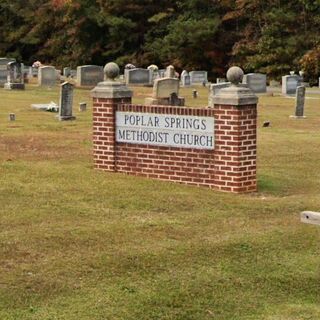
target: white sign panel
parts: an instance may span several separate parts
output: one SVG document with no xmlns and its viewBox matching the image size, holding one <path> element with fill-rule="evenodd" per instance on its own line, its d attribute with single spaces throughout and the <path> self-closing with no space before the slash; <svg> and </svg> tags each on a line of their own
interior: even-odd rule
<svg viewBox="0 0 320 320">
<path fill-rule="evenodd" d="M 143 144 L 159 146 L 165 146 L 189 148 L 194 148 L 206 150 L 214 150 L 214 117 L 206 117 L 160 114 L 128 112 L 116 112 L 116 141 L 135 144 Z"/>
</svg>

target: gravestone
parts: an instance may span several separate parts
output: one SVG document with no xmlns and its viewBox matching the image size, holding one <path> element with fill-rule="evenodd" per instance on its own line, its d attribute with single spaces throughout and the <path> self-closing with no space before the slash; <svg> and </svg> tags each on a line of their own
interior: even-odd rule
<svg viewBox="0 0 320 320">
<path fill-rule="evenodd" d="M 147 67 L 148 70 L 157 71 L 159 70 L 158 66 L 154 64 L 151 65 Z"/>
<path fill-rule="evenodd" d="M 191 85 L 191 79 L 189 74 L 185 69 L 181 74 L 181 86 L 183 87 L 187 87 Z"/>
<path fill-rule="evenodd" d="M 243 84 L 247 84 L 250 89 L 255 93 L 266 93 L 267 91 L 267 79 L 265 74 L 257 73 L 251 73 L 249 74 L 245 74 L 243 78 Z"/>
<path fill-rule="evenodd" d="M 4 86 L 5 89 L 10 90 L 23 90 L 25 89 L 24 78 L 23 70 L 24 68 L 23 64 L 16 62 L 11 62 L 7 64 L 8 75 L 7 76 L 7 81 Z"/>
<path fill-rule="evenodd" d="M 164 77 L 167 78 L 175 78 L 175 68 L 171 65 L 167 67 L 165 73 Z"/>
<path fill-rule="evenodd" d="M 52 112 L 57 112 L 59 111 L 59 107 L 56 103 L 52 102 L 51 103 L 45 104 L 31 104 L 31 108 L 35 109 L 36 110 Z"/>
<path fill-rule="evenodd" d="M 296 75 L 288 75 L 282 77 L 282 94 L 295 94 L 296 92 L 297 87 L 300 85 L 300 77 Z"/>
<path fill-rule="evenodd" d="M 173 78 L 163 78 L 161 79 L 156 79 L 154 83 L 153 90 L 153 94 L 152 98 L 145 98 L 145 105 L 169 105 L 184 106 L 184 98 L 178 97 L 179 91 L 179 79 Z"/>
<path fill-rule="evenodd" d="M 159 75 L 160 78 L 164 78 L 165 76 L 165 71 L 167 70 L 163 69 L 159 69 L 158 71 Z"/>
<path fill-rule="evenodd" d="M 207 75 L 207 71 L 191 71 L 189 74 L 191 78 L 191 85 L 203 85 L 203 83 L 207 83 L 208 82 Z"/>
<path fill-rule="evenodd" d="M 70 77 L 72 78 L 76 78 L 77 76 L 77 70 L 71 69 L 70 72 Z"/>
<path fill-rule="evenodd" d="M 56 70 L 54 67 L 50 66 L 45 66 L 38 68 L 38 82 L 39 86 L 47 86 L 49 87 L 54 86 L 56 85 L 57 75 Z"/>
<path fill-rule="evenodd" d="M 66 77 L 70 77 L 71 75 L 71 68 L 69 67 L 65 67 L 63 70 L 63 76 Z"/>
<path fill-rule="evenodd" d="M 144 86 L 142 85 L 148 86 L 152 84 L 153 74 L 152 70 L 145 69 L 139 68 L 135 68 L 137 69 L 125 69 L 125 80 L 127 85 L 137 85 Z"/>
<path fill-rule="evenodd" d="M 159 74 L 158 70 L 159 70 L 158 66 L 154 64 L 151 65 L 146 68 L 151 71 L 152 77 L 152 84 L 158 77 L 159 79 Z"/>
<path fill-rule="evenodd" d="M 102 66 L 90 65 L 85 65 L 83 66 L 78 66 L 77 69 L 77 79 L 76 77 L 77 86 L 84 87 L 93 87 L 97 85 L 98 83 L 103 81 L 104 79 L 103 67 Z"/>
<path fill-rule="evenodd" d="M 8 73 L 7 64 L 11 62 L 15 62 L 16 60 L 12 58 L 0 58 L 0 86 L 3 86 L 7 81 L 7 75 Z"/>
<path fill-rule="evenodd" d="M 35 77 L 33 78 L 38 77 L 38 73 L 39 69 L 38 71 L 39 68 L 35 67 L 32 67 L 32 77 Z"/>
<path fill-rule="evenodd" d="M 297 119 L 301 119 L 305 118 L 304 114 L 305 96 L 306 88 L 303 86 L 298 86 L 296 90 L 296 99 L 295 114 L 294 116 L 290 116 Z"/>
<path fill-rule="evenodd" d="M 24 66 L 23 69 L 23 73 L 24 77 L 29 79 L 33 77 L 32 74 L 32 67 L 30 66 Z"/>
<path fill-rule="evenodd" d="M 75 118 L 72 114 L 73 98 L 73 94 L 74 86 L 68 82 L 64 82 L 61 86 L 60 99 L 59 115 L 58 117 L 60 121 L 70 120 L 74 120 Z"/>
</svg>

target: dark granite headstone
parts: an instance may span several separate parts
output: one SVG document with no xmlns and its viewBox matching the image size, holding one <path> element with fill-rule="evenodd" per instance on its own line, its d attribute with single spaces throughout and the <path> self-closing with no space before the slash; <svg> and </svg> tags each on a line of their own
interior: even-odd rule
<svg viewBox="0 0 320 320">
<path fill-rule="evenodd" d="M 73 92 L 74 86 L 68 82 L 64 82 L 61 86 L 60 102 L 59 115 L 59 120 L 63 121 L 64 120 L 73 120 L 76 118 L 72 115 L 73 97 Z"/>
</svg>

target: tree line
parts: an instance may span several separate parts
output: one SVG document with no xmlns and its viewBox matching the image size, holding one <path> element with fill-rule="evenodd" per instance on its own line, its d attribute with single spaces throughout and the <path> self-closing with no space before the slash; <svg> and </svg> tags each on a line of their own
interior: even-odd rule
<svg viewBox="0 0 320 320">
<path fill-rule="evenodd" d="M 171 64 L 178 70 L 205 69 L 214 77 L 223 76 L 230 65 L 238 64 L 247 72 L 266 72 L 270 78 L 278 79 L 292 70 L 304 70 L 307 78 L 313 82 L 320 74 L 320 0 L 140 0 L 0 0 L 0 56 L 12 57 L 29 64 L 37 60 L 60 67 L 87 64 L 96 64 L 103 65 L 109 61 L 115 61 L 121 66 L 130 63 L 143 67 L 153 64 L 164 66 Z"/>
</svg>

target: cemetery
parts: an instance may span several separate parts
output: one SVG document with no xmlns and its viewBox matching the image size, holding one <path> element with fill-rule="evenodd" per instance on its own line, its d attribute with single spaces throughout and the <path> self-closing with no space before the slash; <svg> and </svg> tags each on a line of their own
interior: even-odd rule
<svg viewBox="0 0 320 320">
<path fill-rule="evenodd" d="M 214 2 L 206 1 L 76 1 L 72 0 L 28 1 L 1 1 L 0 44 L 0 320 L 309 320 L 320 320 L 320 269 L 319 256 L 320 224 L 320 50 L 318 43 L 320 10 L 315 2 L 278 2 L 276 6 L 267 2 L 247 1 Z"/>
<path fill-rule="evenodd" d="M 100 101 L 103 90 L 103 82 L 94 89 L 77 89 L 68 84 L 56 85 L 50 88 L 28 83 L 23 91 L 0 89 L 1 127 L 1 201 L 2 209 L 1 224 L 6 232 L 1 234 L 2 253 L 0 318 L 48 319 L 63 314 L 67 320 L 73 312 L 80 313 L 84 319 L 92 317 L 98 320 L 103 314 L 115 319 L 133 318 L 150 319 L 152 313 L 172 312 L 171 300 L 177 301 L 176 311 L 183 315 L 185 310 L 206 320 L 212 314 L 197 305 L 203 305 L 227 318 L 236 313 L 245 317 L 253 314 L 263 319 L 262 315 L 283 314 L 289 318 L 294 314 L 307 314 L 314 320 L 320 312 L 314 303 L 320 293 L 316 284 L 319 264 L 315 253 L 318 249 L 319 231 L 300 223 L 298 213 L 307 208 L 316 211 L 319 207 L 319 172 L 318 168 L 319 132 L 319 92 L 315 89 L 307 89 L 304 113 L 308 119 L 298 120 L 289 117 L 296 114 L 295 99 L 289 99 L 280 93 L 258 95 L 257 148 L 257 190 L 253 193 L 223 193 L 206 188 L 122 174 L 131 166 L 138 168 L 136 163 L 124 163 L 126 155 L 131 152 L 139 154 L 137 145 L 129 146 L 126 135 L 116 138 L 126 146 L 118 150 L 120 159 L 118 172 L 94 170 L 92 130 L 96 102 L 94 96 Z M 125 115 L 116 120 L 125 127 L 125 120 L 130 126 L 139 125 L 147 128 L 158 125 L 152 117 L 124 117 L 129 110 L 142 111 L 142 106 L 154 90 L 149 87 L 127 87 L 123 81 L 119 86 L 115 81 L 114 86 L 135 104 L 130 108 L 124 104 L 119 110 Z M 197 87 L 199 94 L 197 99 L 192 98 L 192 86 L 179 88 L 179 96 L 184 97 L 186 107 L 176 106 L 176 112 L 186 114 L 208 104 L 209 88 Z M 58 114 L 31 109 L 30 104 L 50 103 L 73 105 L 73 111 L 63 107 Z M 200 123 L 186 119 L 180 122 L 173 116 L 171 124 L 176 130 L 199 127 Z M 157 148 L 150 146 L 145 149 L 150 158 L 140 165 L 149 167 Z M 81 102 L 89 105 L 85 112 L 76 109 Z M 159 107 L 150 105 L 147 114 L 153 113 Z M 58 122 L 59 118 L 72 117 L 73 121 Z M 271 122 L 270 128 L 262 128 L 265 119 Z M 197 156 L 190 163 L 192 168 L 201 158 Z M 196 304 L 185 298 L 195 294 Z M 159 161 L 166 161 L 164 153 L 157 156 Z M 8 121 L 9 114 L 15 114 L 15 121 Z M 67 90 L 67 95 L 61 103 L 63 90 Z M 160 115 L 156 120 L 160 128 L 162 119 Z M 214 113 L 214 108 L 205 112 Z"/>
</svg>

